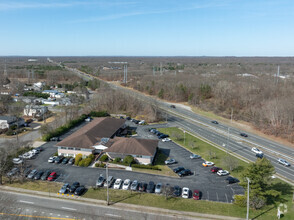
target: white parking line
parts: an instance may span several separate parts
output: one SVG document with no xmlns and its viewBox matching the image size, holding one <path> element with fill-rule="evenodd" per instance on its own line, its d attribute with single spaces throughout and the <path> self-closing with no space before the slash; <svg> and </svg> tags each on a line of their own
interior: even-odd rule
<svg viewBox="0 0 294 220">
<path fill-rule="evenodd" d="M 21 200 L 19 200 L 19 202 L 24 203 L 30 204 L 34 204 L 34 202 L 27 201 Z"/>
<path fill-rule="evenodd" d="M 105 213 L 107 214 L 104 215 L 108 216 L 121 218 L 121 216 L 112 214 Z"/>
<path fill-rule="evenodd" d="M 219 201 L 218 193 L 216 191 L 217 201 Z"/>
<path fill-rule="evenodd" d="M 209 192 L 207 190 L 207 200 L 209 200 Z"/>
<path fill-rule="evenodd" d="M 77 210 L 77 209 L 66 207 L 61 207 L 62 209 L 71 210 Z"/>
</svg>

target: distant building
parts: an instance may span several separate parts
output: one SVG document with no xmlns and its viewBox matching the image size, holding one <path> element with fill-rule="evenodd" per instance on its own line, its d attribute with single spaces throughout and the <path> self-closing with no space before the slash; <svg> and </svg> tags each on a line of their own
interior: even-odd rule
<svg viewBox="0 0 294 220">
<path fill-rule="evenodd" d="M 41 93 L 48 94 L 51 96 L 49 97 L 54 97 L 58 94 L 60 93 L 56 90 L 45 90 Z"/>
<path fill-rule="evenodd" d="M 13 125 L 18 124 L 18 126 L 20 126 L 24 125 L 25 122 L 23 118 L 19 118 L 17 121 L 17 118 L 13 116 L 0 116 L 0 129 L 4 129 L 9 128 Z"/>
<path fill-rule="evenodd" d="M 24 115 L 27 116 L 35 117 L 39 117 L 43 116 L 47 111 L 48 113 L 48 107 L 46 106 L 31 105 L 27 105 L 26 107 L 25 105 L 24 111 Z"/>
</svg>

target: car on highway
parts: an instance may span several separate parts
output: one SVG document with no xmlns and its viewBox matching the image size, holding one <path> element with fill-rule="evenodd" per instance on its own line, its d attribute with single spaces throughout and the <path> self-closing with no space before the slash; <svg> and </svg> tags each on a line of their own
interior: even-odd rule
<svg viewBox="0 0 294 220">
<path fill-rule="evenodd" d="M 173 172 L 178 173 L 186 168 L 182 167 L 176 167 L 178 168 L 174 168 L 173 171 Z"/>
<path fill-rule="evenodd" d="M 33 177 L 37 174 L 37 170 L 35 169 L 31 171 L 27 177 L 29 179 L 33 179 Z"/>
<path fill-rule="evenodd" d="M 50 181 L 54 181 L 56 179 L 57 175 L 57 173 L 56 172 L 52 172 L 48 177 L 47 180 Z"/>
<path fill-rule="evenodd" d="M 43 180 L 47 180 L 48 176 L 51 174 L 51 170 L 46 170 L 43 174 L 40 179 Z"/>
<path fill-rule="evenodd" d="M 220 169 L 221 170 L 223 169 L 219 167 L 213 167 L 209 170 L 213 173 L 217 173 Z"/>
<path fill-rule="evenodd" d="M 113 185 L 114 180 L 113 176 L 108 176 L 108 178 L 104 183 L 104 187 L 111 187 L 112 183 Z"/>
<path fill-rule="evenodd" d="M 281 158 L 279 158 L 278 161 L 278 163 L 283 165 L 286 166 L 291 166 L 291 164 L 285 160 Z"/>
<path fill-rule="evenodd" d="M 72 193 L 74 193 L 77 188 L 80 187 L 80 183 L 78 182 L 74 182 L 69 188 L 69 192 Z"/>
<path fill-rule="evenodd" d="M 66 157 L 62 160 L 62 164 L 67 164 L 69 160 L 70 159 Z"/>
<path fill-rule="evenodd" d="M 206 161 L 201 164 L 205 167 L 214 166 L 214 163 L 210 161 Z"/>
<path fill-rule="evenodd" d="M 165 163 L 167 165 L 175 164 L 176 162 L 176 160 L 174 159 L 168 159 L 170 160 L 166 160 Z"/>
<path fill-rule="evenodd" d="M 169 138 L 164 138 L 163 137 L 162 142 L 170 142 L 172 140 Z"/>
<path fill-rule="evenodd" d="M 125 179 L 127 180 L 124 180 L 122 188 L 124 190 L 129 190 L 131 184 L 131 180 L 129 179 Z"/>
<path fill-rule="evenodd" d="M 20 158 L 13 158 L 12 162 L 15 164 L 19 164 L 23 163 L 23 160 Z"/>
<path fill-rule="evenodd" d="M 182 192 L 182 198 L 189 198 L 189 194 L 190 192 L 189 188 L 185 187 L 183 187 Z"/>
<path fill-rule="evenodd" d="M 154 191 L 155 185 L 153 181 L 150 181 L 148 185 L 147 184 L 146 192 L 149 193 L 153 193 Z"/>
<path fill-rule="evenodd" d="M 162 191 L 162 183 L 157 183 L 155 187 L 155 192 L 156 194 L 160 194 Z"/>
<path fill-rule="evenodd" d="M 69 159 L 68 163 L 69 165 L 73 165 L 75 162 L 75 157 L 74 159 L 73 157 Z"/>
<path fill-rule="evenodd" d="M 177 197 L 180 196 L 181 196 L 181 189 L 177 184 L 175 187 L 174 185 L 173 191 L 173 195 Z"/>
<path fill-rule="evenodd" d="M 212 121 L 211 122 L 211 123 L 218 124 L 219 124 L 218 121 L 214 120 Z"/>
<path fill-rule="evenodd" d="M 196 154 L 192 154 L 191 156 L 190 154 L 190 159 L 200 159 L 201 157 L 201 156 Z"/>
<path fill-rule="evenodd" d="M 256 154 L 255 156 L 258 158 L 262 159 L 264 156 L 264 154 Z"/>
<path fill-rule="evenodd" d="M 83 186 L 78 187 L 74 192 L 74 195 L 80 196 L 81 195 L 86 191 L 86 188 Z"/>
<path fill-rule="evenodd" d="M 120 188 L 122 184 L 122 179 L 116 179 L 116 181 L 114 183 L 113 188 L 116 189 L 120 189 Z"/>
<path fill-rule="evenodd" d="M 231 174 L 226 170 L 219 170 L 218 172 L 217 170 L 217 175 L 221 176 L 225 176 Z"/>
<path fill-rule="evenodd" d="M 19 172 L 19 169 L 16 167 L 14 168 L 6 174 L 8 175 L 6 176 L 11 177 L 15 175 Z"/>
<path fill-rule="evenodd" d="M 196 200 L 200 200 L 201 196 L 201 192 L 198 190 L 194 190 L 193 193 L 193 199 Z"/>
<path fill-rule="evenodd" d="M 49 163 L 54 163 L 56 158 L 58 157 L 56 156 L 52 156 L 54 157 L 49 157 L 48 162 Z"/>
<path fill-rule="evenodd" d="M 249 136 L 245 133 L 240 133 L 240 136 L 244 137 L 248 137 Z"/>
<path fill-rule="evenodd" d="M 145 192 L 147 188 L 147 183 L 143 182 L 141 182 L 140 184 L 139 182 L 138 190 L 141 192 Z"/>
<path fill-rule="evenodd" d="M 61 188 L 59 191 L 60 194 L 65 194 L 69 188 L 69 186 L 70 188 L 69 183 L 65 183 Z"/>
<path fill-rule="evenodd" d="M 43 174 L 45 172 L 43 171 L 38 171 L 38 172 L 34 177 L 35 180 L 39 180 Z"/>
<path fill-rule="evenodd" d="M 263 152 L 257 148 L 256 147 L 252 147 L 251 151 L 255 153 L 256 154 L 263 154 Z"/>
<path fill-rule="evenodd" d="M 130 189 L 133 191 L 136 191 L 138 188 L 139 183 L 138 180 L 134 180 L 131 185 Z"/>
<path fill-rule="evenodd" d="M 236 178 L 230 176 L 226 178 L 226 182 L 229 184 L 231 184 L 239 182 L 240 181 Z"/>
<path fill-rule="evenodd" d="M 185 169 L 181 171 L 177 174 L 181 177 L 185 176 L 189 175 L 192 175 L 193 174 L 190 169 Z"/>
<path fill-rule="evenodd" d="M 97 180 L 96 183 L 96 187 L 102 187 L 104 185 L 105 177 L 104 179 L 103 175 L 100 175 Z"/>
</svg>

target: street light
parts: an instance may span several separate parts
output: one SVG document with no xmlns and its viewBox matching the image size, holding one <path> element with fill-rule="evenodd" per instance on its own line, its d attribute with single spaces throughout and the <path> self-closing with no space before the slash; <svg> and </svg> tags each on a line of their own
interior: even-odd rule
<svg viewBox="0 0 294 220">
<path fill-rule="evenodd" d="M 250 180 L 247 176 L 246 178 L 248 182 L 247 189 L 247 212 L 246 219 L 248 220 L 249 218 L 249 188 Z"/>
</svg>

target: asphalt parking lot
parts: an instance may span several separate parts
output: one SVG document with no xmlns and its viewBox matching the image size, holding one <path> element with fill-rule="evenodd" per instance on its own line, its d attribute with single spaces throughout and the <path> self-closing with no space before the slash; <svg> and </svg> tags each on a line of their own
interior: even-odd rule
<svg viewBox="0 0 294 220">
<path fill-rule="evenodd" d="M 123 170 L 115 169 L 109 169 L 109 174 L 115 178 L 136 180 L 147 183 L 150 181 L 154 181 L 155 183 L 170 184 L 171 186 L 178 185 L 181 187 L 187 187 L 192 191 L 196 189 L 202 192 L 202 200 L 206 200 L 232 203 L 234 193 L 235 194 L 244 194 L 244 189 L 237 184 L 228 184 L 225 182 L 226 176 L 219 176 L 210 172 L 210 168 L 202 166 L 203 159 L 197 159 L 191 160 L 189 157 L 191 153 L 185 149 L 172 142 L 165 142 L 159 141 L 159 148 L 169 156 L 175 159 L 179 163 L 168 166 L 172 169 L 179 166 L 182 166 L 194 172 L 194 175 L 182 177 L 183 178 L 162 176 Z M 49 157 L 53 155 L 57 150 L 55 144 L 58 142 L 49 142 L 43 145 L 44 150 L 34 159 L 28 161 L 28 164 L 33 168 L 43 171 L 49 169 L 58 173 L 58 178 L 54 181 L 66 183 L 65 182 L 72 184 L 75 180 L 88 187 L 95 186 L 96 181 L 100 174 L 106 176 L 104 168 L 81 167 L 65 164 L 52 164 L 47 162 Z M 164 127 L 167 125 L 138 126 L 128 121 L 132 127 L 137 127 L 138 136 L 135 138 L 142 138 L 157 139 L 157 136 L 148 132 L 148 128 L 155 127 Z M 82 124 L 61 137 L 62 139 L 87 123 Z"/>
</svg>

